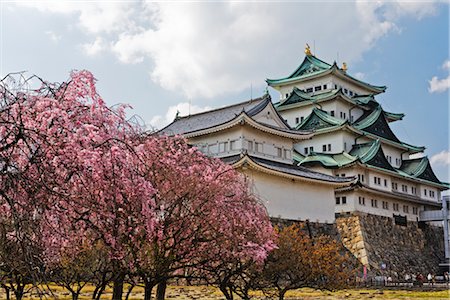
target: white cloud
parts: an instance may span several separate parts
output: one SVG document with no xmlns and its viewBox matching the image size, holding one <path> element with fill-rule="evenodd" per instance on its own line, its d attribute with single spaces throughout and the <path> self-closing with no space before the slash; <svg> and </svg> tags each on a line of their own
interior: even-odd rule
<svg viewBox="0 0 450 300">
<path fill-rule="evenodd" d="M 429 82 L 429 87 L 428 89 L 429 93 L 439 93 L 444 92 L 450 88 L 450 76 L 449 76 L 446 78 L 440 79 L 436 76 L 433 76 L 431 80 Z"/>
<path fill-rule="evenodd" d="M 443 64 L 442 67 L 444 70 L 450 70 L 450 60 L 446 60 Z"/>
<path fill-rule="evenodd" d="M 264 77 L 282 77 L 292 70 L 302 57 L 305 43 L 315 44 L 318 56 L 332 62 L 339 51 L 342 61 L 355 62 L 382 37 L 390 33 L 400 33 L 399 19 L 406 17 L 420 18 L 436 13 L 436 2 L 407 2 L 403 1 L 375 2 L 364 1 L 315 3 L 311 2 L 189 2 L 166 2 L 136 1 L 115 2 L 99 1 L 93 2 L 49 1 L 44 2 L 28 1 L 21 4 L 37 8 L 43 12 L 71 14 L 77 17 L 79 25 L 92 35 L 100 36 L 121 62 L 128 64 L 149 61 L 152 80 L 167 90 L 180 91 L 189 98 L 200 97 L 212 98 L 220 95 L 242 91 L 251 85 L 262 88 L 265 84 Z M 333 23 L 324 30 L 324 20 L 329 20 Z"/>
<path fill-rule="evenodd" d="M 431 157 L 430 161 L 433 166 L 446 166 L 450 165 L 450 151 L 446 150 L 439 152 Z"/>
<path fill-rule="evenodd" d="M 61 41 L 61 35 L 59 35 L 54 32 L 50 30 L 48 31 L 45 32 L 45 33 L 50 39 L 52 41 L 55 43 L 59 42 L 60 39 Z"/>
<path fill-rule="evenodd" d="M 165 116 L 158 115 L 153 117 L 149 123 L 149 127 L 157 129 L 160 129 L 172 122 L 177 114 L 177 111 L 179 116 L 186 116 L 190 114 L 200 113 L 201 112 L 206 111 L 212 108 L 207 106 L 205 107 L 200 107 L 196 105 L 193 105 L 187 102 L 183 102 L 173 106 L 169 107 L 165 115 Z"/>
<path fill-rule="evenodd" d="M 429 87 L 428 89 L 429 93 L 439 93 L 444 92 L 449 89 L 450 89 L 450 76 L 449 74 L 446 78 L 442 78 L 442 79 L 438 78 L 438 76 L 433 76 L 431 80 L 429 82 Z M 445 60 L 441 67 L 441 68 L 445 70 L 449 70 L 450 72 L 450 60 Z"/>
<path fill-rule="evenodd" d="M 134 26 L 134 21 L 131 17 L 134 11 L 133 5 L 133 1 L 109 1 L 105 0 L 89 1 L 53 0 L 48 0 L 44 1 L 40 0 L 28 0 L 26 1 L 17 1 L 15 4 L 26 7 L 34 8 L 42 12 L 65 14 L 73 14 L 78 17 L 79 25 L 90 33 L 96 34 L 104 32 L 108 33 L 116 31 L 126 30 Z"/>
<path fill-rule="evenodd" d="M 97 37 L 94 42 L 90 43 L 83 44 L 82 47 L 85 53 L 89 56 L 94 56 L 106 49 L 107 45 L 104 40 L 100 37 Z"/>
<path fill-rule="evenodd" d="M 353 76 L 358 79 L 360 80 L 364 80 L 365 78 L 365 73 L 361 72 L 358 72 L 353 75 Z"/>
</svg>

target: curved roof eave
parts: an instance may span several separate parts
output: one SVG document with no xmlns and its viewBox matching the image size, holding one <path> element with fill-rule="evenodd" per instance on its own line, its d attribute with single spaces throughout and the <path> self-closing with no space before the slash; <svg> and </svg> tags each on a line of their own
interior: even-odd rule
<svg viewBox="0 0 450 300">
<path fill-rule="evenodd" d="M 208 134 L 213 133 L 239 125 L 242 121 L 257 129 L 267 133 L 288 138 L 295 140 L 303 140 L 311 138 L 313 134 L 310 132 L 301 132 L 293 130 L 283 130 L 260 123 L 254 120 L 245 112 L 241 112 L 241 113 L 231 120 L 221 124 L 207 128 L 181 134 L 187 138 L 190 138 Z"/>
<path fill-rule="evenodd" d="M 344 182 L 333 182 L 314 178 L 304 177 L 306 176 L 295 175 L 287 173 L 272 169 L 262 165 L 255 161 L 249 156 L 246 153 L 240 160 L 232 164 L 233 167 L 236 168 L 246 164 L 252 168 L 268 174 L 287 178 L 312 183 L 330 185 L 336 187 L 341 187 L 346 186 L 356 181 L 356 179 L 350 179 Z M 316 172 L 316 173 L 332 177 L 332 176 Z"/>
</svg>

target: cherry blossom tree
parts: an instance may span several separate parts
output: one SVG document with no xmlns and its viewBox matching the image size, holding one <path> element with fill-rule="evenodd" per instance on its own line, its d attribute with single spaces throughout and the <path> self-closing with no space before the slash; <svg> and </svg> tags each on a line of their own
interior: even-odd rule
<svg viewBox="0 0 450 300">
<path fill-rule="evenodd" d="M 151 260 L 143 271 L 148 293 L 146 299 L 150 297 L 152 286 L 158 283 L 157 299 L 163 299 L 165 286 L 168 279 L 175 277 L 189 277 L 189 271 L 204 269 L 207 265 L 218 265 L 219 261 L 231 258 L 262 261 L 273 247 L 272 236 L 272 228 L 265 209 L 251 194 L 243 177 L 229 166 L 219 160 L 206 157 L 194 147 L 190 147 L 183 138 L 156 137 L 152 136 L 139 147 L 145 161 L 148 177 L 156 191 L 155 198 L 156 215 L 158 219 L 155 240 L 149 247 L 149 254 L 145 256 Z"/>
</svg>

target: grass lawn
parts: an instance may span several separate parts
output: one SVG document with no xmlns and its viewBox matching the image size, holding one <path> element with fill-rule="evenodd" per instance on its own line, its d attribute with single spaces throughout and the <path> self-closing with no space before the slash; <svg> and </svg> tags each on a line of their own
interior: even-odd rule
<svg viewBox="0 0 450 300">
<path fill-rule="evenodd" d="M 305 288 L 288 292 L 285 298 L 290 300 L 297 299 L 313 300 L 314 299 L 327 299 L 331 300 L 344 299 L 437 299 L 450 299 L 450 294 L 448 290 L 432 291 L 391 290 L 359 289 L 354 290 L 352 289 L 332 292 Z M 209 299 L 225 299 L 219 290 L 213 287 L 205 286 L 169 286 L 166 295 L 166 299 L 194 300 Z M 69 292 L 60 287 L 54 286 L 50 287 L 57 299 L 71 299 Z M 143 287 L 135 287 L 129 299 L 134 300 L 143 299 Z M 91 299 L 93 286 L 85 286 L 79 299 L 84 300 Z M 251 294 L 256 299 L 271 299 L 265 297 L 259 292 L 255 292 Z M 111 299 L 111 289 L 108 289 L 101 299 Z M 0 290 L 0 300 L 7 299 L 3 290 Z M 27 296 L 25 299 L 40 299 L 37 297 Z M 54 299 L 50 295 L 47 299 Z"/>
</svg>

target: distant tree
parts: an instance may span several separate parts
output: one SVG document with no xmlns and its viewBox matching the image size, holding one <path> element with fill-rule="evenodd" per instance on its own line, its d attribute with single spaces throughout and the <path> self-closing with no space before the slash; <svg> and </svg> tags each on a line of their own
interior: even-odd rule
<svg viewBox="0 0 450 300">
<path fill-rule="evenodd" d="M 287 291 L 305 287 L 322 288 L 331 290 L 347 286 L 354 275 L 353 261 L 338 243 L 330 237 L 322 235 L 316 238 L 309 237 L 302 229 L 301 225 L 295 224 L 278 230 L 278 240 L 277 244 L 278 248 L 271 252 L 267 260 L 259 283 L 260 287 L 274 288 L 277 292 L 279 300 L 283 300 Z"/>
</svg>

